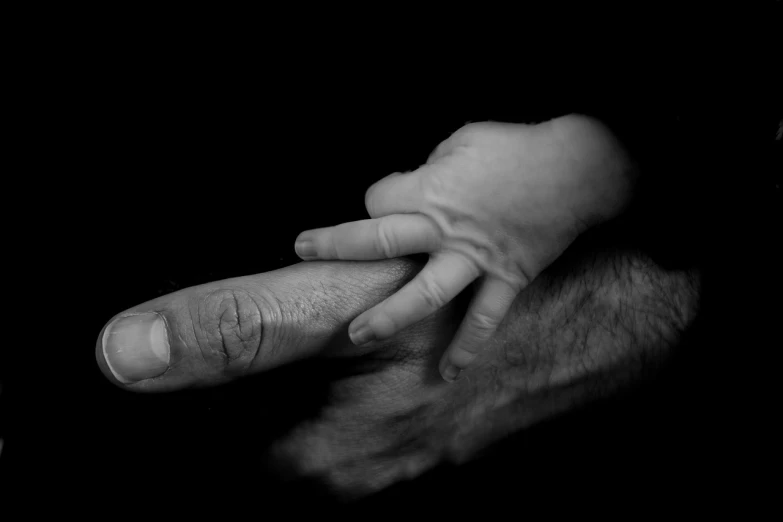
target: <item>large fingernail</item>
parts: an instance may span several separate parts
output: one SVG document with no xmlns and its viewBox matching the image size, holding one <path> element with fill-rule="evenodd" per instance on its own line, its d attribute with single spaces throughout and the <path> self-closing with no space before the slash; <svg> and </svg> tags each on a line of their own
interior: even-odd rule
<svg viewBox="0 0 783 522">
<path fill-rule="evenodd" d="M 121 317 L 107 327 L 102 340 L 104 356 L 108 366 L 114 375 L 121 383 L 128 384 L 161 375 L 168 369 L 170 352 L 167 328 L 163 317 L 155 313 L 146 313 Z"/>
</svg>

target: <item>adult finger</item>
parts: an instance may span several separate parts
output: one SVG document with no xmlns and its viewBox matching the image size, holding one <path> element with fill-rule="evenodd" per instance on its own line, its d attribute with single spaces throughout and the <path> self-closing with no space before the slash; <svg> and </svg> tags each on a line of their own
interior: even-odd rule
<svg viewBox="0 0 783 522">
<path fill-rule="evenodd" d="M 302 263 L 264 274 L 226 280 L 184 289 L 137 306 L 119 314 L 104 327 L 97 340 L 96 357 L 103 374 L 117 385 L 133 391 L 168 391 L 186 387 L 212 385 L 277 366 L 318 353 L 335 342 L 336 336 L 356 314 L 376 304 L 398 289 L 415 274 L 416 265 L 405 259 L 372 262 Z M 346 337 L 344 343 L 355 350 Z"/>
<path fill-rule="evenodd" d="M 391 258 L 417 253 L 435 251 L 440 245 L 440 236 L 438 228 L 431 219 L 421 214 L 396 214 L 375 219 L 363 220 L 347 223 L 336 226 L 310 230 L 302 233 L 296 239 L 295 248 L 298 255 L 303 259 L 335 259 L 368 260 Z"/>
<path fill-rule="evenodd" d="M 439 367 L 441 374 L 447 382 L 451 382 L 457 377 L 460 371 L 468 367 L 477 356 L 497 329 L 510 308 L 519 291 L 515 287 L 499 278 L 493 277 L 488 277 L 481 284 L 454 339 L 442 357 Z"/>
<path fill-rule="evenodd" d="M 479 269 L 468 257 L 452 251 L 434 253 L 428 263 L 416 277 L 396 293 L 381 303 L 357 317 L 349 326 L 349 335 L 354 344 L 361 345 L 376 339 L 384 339 L 430 315 L 448 303 L 468 285 L 479 276 Z"/>
</svg>

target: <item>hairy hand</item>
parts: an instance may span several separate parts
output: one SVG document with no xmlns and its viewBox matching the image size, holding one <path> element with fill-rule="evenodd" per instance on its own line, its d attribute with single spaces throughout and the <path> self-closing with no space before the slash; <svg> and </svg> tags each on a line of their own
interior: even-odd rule
<svg viewBox="0 0 783 522">
<path fill-rule="evenodd" d="M 438 374 L 437 364 L 465 312 L 458 301 L 371 348 L 359 350 L 348 340 L 347 325 L 361 310 L 385 299 L 413 278 L 422 266 L 408 259 L 373 262 L 308 262 L 260 275 L 217 282 L 167 295 L 129 310 L 110 323 L 98 339 L 97 359 L 106 376 L 124 389 L 155 393 L 195 386 L 211 386 L 256 373 L 299 359 L 317 357 L 346 362 L 346 371 L 334 376 L 325 406 L 261 451 L 297 475 L 316 478 L 351 496 L 374 492 L 400 479 L 414 476 L 442 461 L 463 462 L 488 445 L 543 418 L 609 392 L 630 381 L 647 365 L 663 357 L 696 313 L 699 294 L 698 274 L 663 270 L 641 254 L 590 248 L 589 241 L 579 241 L 519 296 L 473 366 L 450 386 Z M 281 397 L 259 396 L 247 401 L 259 407 L 259 426 L 264 404 Z M 305 393 L 306 382 L 291 385 Z"/>
<path fill-rule="evenodd" d="M 699 275 L 694 272 L 665 272 L 641 254 L 626 252 L 581 253 L 566 256 L 519 295 L 493 337 L 487 341 L 475 365 L 450 386 L 443 387 L 432 375 L 432 361 L 445 347 L 449 337 L 441 334 L 453 330 L 458 319 L 448 307 L 421 324 L 416 331 L 391 339 L 373 353 L 380 363 L 374 371 L 335 382 L 333 403 L 316 419 L 304 423 L 275 446 L 276 457 L 294 465 L 300 474 L 322 478 L 338 490 L 353 495 L 375 491 L 401 479 L 410 478 L 443 461 L 462 463 L 489 445 L 540 420 L 612 392 L 656 367 L 696 315 L 699 298 Z"/>
</svg>

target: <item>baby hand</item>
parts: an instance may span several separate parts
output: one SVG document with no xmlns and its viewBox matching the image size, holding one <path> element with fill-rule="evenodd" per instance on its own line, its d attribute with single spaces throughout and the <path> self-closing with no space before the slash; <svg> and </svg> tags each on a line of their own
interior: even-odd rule
<svg viewBox="0 0 783 522">
<path fill-rule="evenodd" d="M 425 165 L 410 173 L 392 174 L 372 185 L 366 193 L 366 206 L 371 219 L 306 231 L 297 238 L 296 251 L 304 259 L 381 259 L 426 252 L 430 254 L 429 262 L 416 277 L 394 295 L 355 318 L 348 332 L 356 345 L 388 337 L 440 309 L 476 279 L 478 288 L 459 330 L 441 360 L 440 371 L 446 381 L 453 381 L 461 370 L 469 366 L 506 315 L 517 294 L 558 257 L 581 232 L 620 213 L 628 203 L 636 174 L 624 149 L 608 129 L 597 121 L 583 116 L 568 116 L 535 125 L 478 123 L 461 128 L 436 148 Z"/>
</svg>

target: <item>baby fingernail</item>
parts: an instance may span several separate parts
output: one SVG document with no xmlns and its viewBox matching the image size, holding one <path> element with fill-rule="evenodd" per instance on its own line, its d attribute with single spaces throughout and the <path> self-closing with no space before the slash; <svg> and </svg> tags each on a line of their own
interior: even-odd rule
<svg viewBox="0 0 783 522">
<path fill-rule="evenodd" d="M 128 384 L 160 375 L 168 369 L 170 354 L 168 334 L 165 322 L 160 314 L 152 313 L 144 313 L 119 318 L 106 328 L 102 341 L 104 357 L 109 368 L 116 378 L 124 384 Z"/>
<path fill-rule="evenodd" d="M 296 242 L 295 246 L 295 250 L 297 254 L 301 257 L 317 257 L 317 252 L 314 245 L 312 241 L 306 240 L 302 241 Z"/>
<path fill-rule="evenodd" d="M 354 345 L 360 346 L 369 342 L 375 339 L 374 334 L 368 325 L 364 325 L 353 331 L 349 332 L 350 338 Z"/>
<path fill-rule="evenodd" d="M 448 382 L 452 382 L 456 379 L 459 374 L 461 370 L 456 366 L 452 364 L 447 365 L 442 374 L 443 378 Z"/>
</svg>

